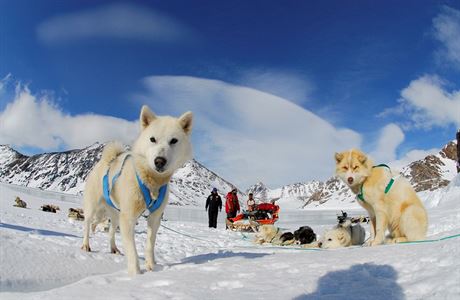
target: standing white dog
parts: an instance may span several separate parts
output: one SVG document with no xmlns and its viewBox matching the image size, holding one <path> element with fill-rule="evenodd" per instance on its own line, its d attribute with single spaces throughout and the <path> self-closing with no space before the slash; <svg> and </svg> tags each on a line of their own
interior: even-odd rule
<svg viewBox="0 0 460 300">
<path fill-rule="evenodd" d="M 97 223 L 106 216 L 112 221 L 109 232 L 111 253 L 119 253 L 115 243 L 115 231 L 120 226 L 124 250 L 126 254 L 129 274 L 139 274 L 140 270 L 134 237 L 134 230 L 137 220 L 145 210 L 149 215 L 147 221 L 147 239 L 145 253 L 146 270 L 153 270 L 154 264 L 154 246 L 162 214 L 168 202 L 168 184 L 173 173 L 192 157 L 192 148 L 190 140 L 193 116 L 191 112 L 187 112 L 178 118 L 167 116 L 156 116 L 147 106 L 143 106 L 140 115 L 140 126 L 141 131 L 130 152 L 126 152 L 121 144 L 111 143 L 104 148 L 101 159 L 95 166 L 87 178 L 84 194 L 84 208 L 85 218 L 82 250 L 91 251 L 89 244 L 89 233 L 92 223 Z"/>
</svg>

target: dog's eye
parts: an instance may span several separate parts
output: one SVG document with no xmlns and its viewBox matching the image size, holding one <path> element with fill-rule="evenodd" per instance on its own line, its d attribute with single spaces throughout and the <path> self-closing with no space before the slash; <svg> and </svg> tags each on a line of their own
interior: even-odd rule
<svg viewBox="0 0 460 300">
<path fill-rule="evenodd" d="M 329 237 L 328 241 L 332 241 L 331 237 L 330 239 Z"/>
<path fill-rule="evenodd" d="M 359 167 L 360 166 L 355 166 L 354 165 L 353 170 L 357 170 Z"/>
<path fill-rule="evenodd" d="M 346 166 L 343 167 L 344 170 L 348 170 L 349 168 Z"/>
<path fill-rule="evenodd" d="M 175 138 L 174 138 L 170 140 L 170 145 L 173 145 L 177 143 L 179 141 Z"/>
<path fill-rule="evenodd" d="M 151 137 L 150 140 L 152 143 L 156 143 L 156 139 L 153 137 Z"/>
</svg>

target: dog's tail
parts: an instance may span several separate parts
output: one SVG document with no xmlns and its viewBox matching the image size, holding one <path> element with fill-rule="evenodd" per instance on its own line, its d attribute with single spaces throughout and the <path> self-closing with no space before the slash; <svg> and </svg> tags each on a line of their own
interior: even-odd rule
<svg viewBox="0 0 460 300">
<path fill-rule="evenodd" d="M 121 143 L 117 142 L 109 142 L 104 148 L 100 161 L 108 165 L 121 154 L 125 151 L 124 147 Z"/>
</svg>

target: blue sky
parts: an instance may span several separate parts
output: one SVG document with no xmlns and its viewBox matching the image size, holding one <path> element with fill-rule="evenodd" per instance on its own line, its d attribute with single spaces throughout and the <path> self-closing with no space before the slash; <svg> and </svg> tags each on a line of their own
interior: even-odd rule
<svg viewBox="0 0 460 300">
<path fill-rule="evenodd" d="M 396 161 L 400 164 L 433 151 L 452 139 L 460 123 L 460 8 L 458 1 L 324 1 L 317 3 L 311 1 L 140 1 L 122 2 L 100 1 L 0 1 L 0 141 L 27 153 L 62 150 L 85 147 L 97 141 L 120 139 L 128 143 L 134 139 L 138 129 L 136 121 L 142 104 L 148 104 L 156 113 L 178 115 L 190 109 L 195 113 L 194 145 L 196 158 L 225 178 L 244 188 L 260 180 L 273 187 L 311 179 L 325 179 L 333 173 L 333 153 L 351 147 L 362 148 L 380 162 Z"/>
</svg>

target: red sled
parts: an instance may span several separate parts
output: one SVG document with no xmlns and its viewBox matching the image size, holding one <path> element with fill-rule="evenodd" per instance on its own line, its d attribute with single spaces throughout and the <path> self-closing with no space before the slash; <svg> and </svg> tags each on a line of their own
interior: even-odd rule
<svg viewBox="0 0 460 300">
<path fill-rule="evenodd" d="M 260 203 L 255 207 L 254 211 L 244 211 L 240 214 L 233 218 L 227 219 L 227 227 L 233 230 L 242 231 L 257 231 L 258 226 L 262 225 L 273 224 L 279 219 L 279 215 L 280 207 L 277 205 L 269 203 Z"/>
</svg>

